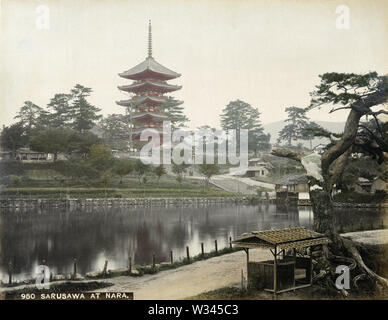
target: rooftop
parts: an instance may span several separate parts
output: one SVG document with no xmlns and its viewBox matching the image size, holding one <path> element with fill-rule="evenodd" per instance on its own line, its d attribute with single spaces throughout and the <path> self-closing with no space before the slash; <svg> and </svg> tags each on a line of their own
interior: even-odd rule
<svg viewBox="0 0 388 320">
<path fill-rule="evenodd" d="M 292 174 L 284 177 L 276 182 L 277 185 L 291 185 L 304 184 L 308 183 L 308 180 L 306 175 L 304 174 Z"/>
<path fill-rule="evenodd" d="M 181 74 L 175 72 L 163 66 L 157 62 L 154 58 L 149 56 L 144 61 L 132 68 L 122 73 L 119 73 L 119 76 L 123 77 L 123 78 L 135 80 L 139 80 L 147 78 L 153 78 L 167 80 L 173 79 L 179 77 Z"/>
<path fill-rule="evenodd" d="M 325 244 L 329 243 L 329 239 L 322 234 L 307 229 L 303 227 L 289 227 L 289 228 L 269 230 L 259 231 L 254 231 L 250 233 L 246 233 L 233 241 L 237 246 L 245 248 L 256 248 L 260 247 L 265 248 L 273 248 L 277 247 L 281 249 L 299 249 L 311 246 Z"/>
</svg>

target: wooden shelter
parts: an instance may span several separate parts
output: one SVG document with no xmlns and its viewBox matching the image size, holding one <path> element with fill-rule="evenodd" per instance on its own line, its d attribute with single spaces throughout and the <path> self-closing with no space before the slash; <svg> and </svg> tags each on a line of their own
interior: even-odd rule
<svg viewBox="0 0 388 320">
<path fill-rule="evenodd" d="M 273 293 L 275 297 L 279 293 L 297 289 L 307 287 L 312 285 L 312 263 L 311 248 L 320 245 L 326 244 L 330 241 L 324 235 L 307 229 L 303 227 L 292 227 L 288 228 L 271 230 L 257 231 L 245 234 L 234 240 L 233 243 L 243 248 L 247 255 L 247 264 L 248 286 L 266 290 Z M 275 258 L 272 260 L 257 262 L 249 261 L 249 248 L 268 248 Z M 303 254 L 302 250 L 307 251 L 304 249 L 310 249 L 309 255 Z"/>
</svg>

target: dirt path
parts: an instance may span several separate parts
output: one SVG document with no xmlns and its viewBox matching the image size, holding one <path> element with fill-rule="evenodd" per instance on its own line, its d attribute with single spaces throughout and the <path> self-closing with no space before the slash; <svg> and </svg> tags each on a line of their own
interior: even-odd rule
<svg viewBox="0 0 388 320">
<path fill-rule="evenodd" d="M 241 283 L 241 270 L 244 270 L 244 275 L 246 275 L 246 255 L 244 251 L 240 251 L 233 253 L 220 256 L 181 267 L 176 269 L 164 271 L 153 275 L 145 275 L 141 277 L 128 277 L 124 276 L 110 279 L 108 280 L 115 285 L 95 291 L 112 291 L 123 292 L 127 291 L 134 292 L 134 298 L 140 300 L 158 299 L 163 300 L 167 300 L 182 299 L 197 295 L 201 293 Z M 383 230 L 379 230 L 349 233 L 343 235 L 357 241 L 367 243 L 381 244 L 388 243 L 388 229 Z M 261 249 L 250 249 L 250 261 L 259 261 L 273 259 L 269 250 Z"/>
<path fill-rule="evenodd" d="M 178 299 L 183 299 L 189 297 L 208 291 L 239 283 L 241 282 L 241 270 L 244 270 L 244 276 L 246 273 L 246 255 L 244 251 L 241 251 L 221 256 L 198 262 L 175 269 L 165 271 L 152 275 L 145 275 L 141 277 L 120 277 L 108 279 L 114 285 L 110 287 L 95 291 L 115 291 L 119 292 L 132 291 L 136 300 L 142 300 L 159 299 L 163 300 Z M 256 249 L 250 251 L 250 260 L 265 260 L 271 258 L 271 253 L 267 250 Z"/>
</svg>

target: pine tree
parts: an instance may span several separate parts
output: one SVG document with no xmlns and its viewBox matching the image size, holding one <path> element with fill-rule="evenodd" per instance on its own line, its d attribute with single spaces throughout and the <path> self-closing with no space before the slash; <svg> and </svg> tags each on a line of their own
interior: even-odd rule
<svg viewBox="0 0 388 320">
<path fill-rule="evenodd" d="M 282 141 L 287 141 L 288 145 L 291 146 L 293 140 L 303 139 L 303 131 L 308 125 L 308 119 L 306 115 L 306 111 L 304 108 L 292 107 L 288 107 L 284 110 L 288 113 L 288 118 L 286 119 L 287 125 L 279 132 L 278 143 Z"/>
<path fill-rule="evenodd" d="M 239 150 L 240 142 L 240 129 L 248 129 L 248 146 L 250 150 L 254 150 L 256 152 L 259 143 L 263 137 L 264 131 L 260 121 L 260 113 L 258 109 L 245 102 L 240 100 L 232 101 L 223 109 L 221 117 L 221 126 L 225 131 L 236 130 L 237 149 Z"/>
<path fill-rule="evenodd" d="M 178 105 L 175 105 L 175 101 L 172 97 L 168 97 L 167 101 L 162 107 L 167 114 L 169 122 L 170 121 L 171 121 L 172 127 L 173 129 L 178 128 L 185 127 L 187 122 L 190 120 L 187 117 L 183 112 L 184 108 Z"/>
<path fill-rule="evenodd" d="M 51 111 L 48 117 L 49 121 L 49 126 L 53 128 L 64 127 L 69 126 L 71 121 L 72 111 L 70 106 L 72 95 L 70 94 L 66 94 L 60 93 L 55 95 L 51 100 L 47 107 Z"/>
<path fill-rule="evenodd" d="M 18 113 L 14 118 L 15 119 L 19 119 L 19 122 L 25 129 L 28 136 L 30 134 L 32 129 L 36 128 L 39 124 L 39 120 L 43 111 L 43 109 L 30 101 L 26 101 L 22 107 L 20 109 Z"/>
<path fill-rule="evenodd" d="M 84 87 L 78 84 L 71 90 L 72 98 L 71 113 L 72 125 L 73 129 L 81 133 L 91 129 L 101 117 L 101 115 L 96 114 L 102 110 L 90 104 L 86 98 L 91 95 L 92 89 L 90 88 Z"/>
</svg>

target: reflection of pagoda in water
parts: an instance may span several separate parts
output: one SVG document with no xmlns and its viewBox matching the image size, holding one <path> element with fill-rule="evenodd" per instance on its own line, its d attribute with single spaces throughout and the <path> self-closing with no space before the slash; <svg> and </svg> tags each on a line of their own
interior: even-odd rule
<svg viewBox="0 0 388 320">
<path fill-rule="evenodd" d="M 181 104 L 184 102 L 175 100 L 170 97 L 166 96 L 167 93 L 179 90 L 182 86 L 172 85 L 167 83 L 168 80 L 175 79 L 181 75 L 159 64 L 152 56 L 152 45 L 151 22 L 149 24 L 148 47 L 148 56 L 144 61 L 132 68 L 118 75 L 121 77 L 130 80 L 134 80 L 132 84 L 118 86 L 119 89 L 129 94 L 130 98 L 126 100 L 116 101 L 118 105 L 126 107 L 128 112 L 130 127 L 132 131 L 131 135 L 134 140 L 138 140 L 142 131 L 149 128 L 154 129 L 161 133 L 163 121 L 169 120 L 168 110 L 173 107 Z"/>
</svg>

